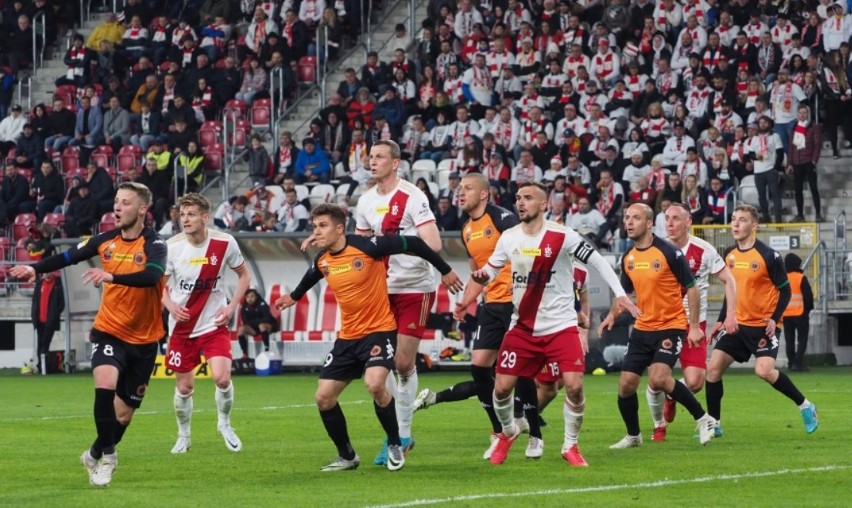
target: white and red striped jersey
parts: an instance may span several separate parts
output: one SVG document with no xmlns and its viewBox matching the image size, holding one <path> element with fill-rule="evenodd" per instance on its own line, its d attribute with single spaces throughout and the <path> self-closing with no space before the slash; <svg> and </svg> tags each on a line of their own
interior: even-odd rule
<svg viewBox="0 0 852 508">
<path fill-rule="evenodd" d="M 783 53 L 785 51 L 792 46 L 792 36 L 798 33 L 798 29 L 791 23 L 787 22 L 784 29 L 777 25 L 771 30 L 772 38 L 773 42 L 779 45 Z"/>
<path fill-rule="evenodd" d="M 410 182 L 400 179 L 396 188 L 386 194 L 380 194 L 376 185 L 361 195 L 355 212 L 356 227 L 359 232 L 370 232 L 375 236 L 404 235 L 418 236 L 418 227 L 435 221 L 435 217 L 423 192 Z M 388 261 L 388 294 L 413 293 L 425 293 L 434 291 L 437 284 L 434 278 L 432 269 L 428 262 L 418 257 L 404 254 L 398 254 L 390 257 Z"/>
<path fill-rule="evenodd" d="M 715 28 L 715 32 L 719 35 L 721 45 L 730 48 L 734 44 L 736 37 L 740 30 L 738 26 L 732 24 L 724 25 L 721 24 Z"/>
<path fill-rule="evenodd" d="M 545 221 L 545 225 L 536 236 L 528 236 L 519 225 L 505 231 L 498 240 L 495 250 L 484 268 L 492 279 L 507 263 L 511 263 L 512 273 L 511 288 L 514 307 L 511 328 L 516 327 L 535 336 L 550 334 L 577 325 L 577 314 L 575 309 L 574 258 L 586 263 L 595 251 L 577 232 L 551 221 Z"/>
<path fill-rule="evenodd" d="M 570 55 L 565 58 L 563 64 L 563 72 L 570 78 L 576 78 L 578 67 L 583 66 L 587 71 L 590 70 L 591 65 L 591 61 L 589 57 L 583 54 L 577 57 Z"/>
<path fill-rule="evenodd" d="M 707 314 L 708 302 L 709 274 L 715 275 L 722 271 L 725 267 L 725 263 L 723 259 L 713 246 L 704 240 L 689 234 L 687 243 L 681 250 L 684 254 L 690 269 L 696 280 L 697 286 L 699 290 L 700 304 L 700 321 L 705 323 Z M 684 307 L 688 316 L 689 312 L 686 297 L 684 297 Z"/>
<path fill-rule="evenodd" d="M 490 72 L 492 79 L 497 80 L 501 76 L 503 68 L 512 67 L 515 63 L 515 55 L 509 51 L 504 49 L 503 53 L 499 53 L 492 51 L 486 55 L 486 64 Z"/>
<path fill-rule="evenodd" d="M 763 33 L 769 31 L 769 27 L 761 21 L 756 24 L 749 23 L 742 27 L 742 31 L 746 33 L 748 40 L 751 44 L 757 45 L 760 43 L 760 39 Z"/>
<path fill-rule="evenodd" d="M 191 244 L 183 232 L 167 240 L 168 258 L 165 275 L 169 277 L 168 289 L 171 300 L 178 305 L 187 307 L 191 319 L 178 323 L 173 316 L 169 317 L 169 334 L 174 337 L 193 338 L 217 329 L 214 323 L 215 316 L 228 304 L 223 286 L 224 266 L 235 270 L 245 263 L 238 245 L 232 236 L 221 231 L 209 229 L 207 239 L 203 244 L 196 246 Z"/>
</svg>

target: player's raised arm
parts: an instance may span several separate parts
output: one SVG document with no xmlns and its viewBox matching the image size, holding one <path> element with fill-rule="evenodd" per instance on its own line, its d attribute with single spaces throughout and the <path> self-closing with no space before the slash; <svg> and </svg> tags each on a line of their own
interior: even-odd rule
<svg viewBox="0 0 852 508">
<path fill-rule="evenodd" d="M 442 282 L 454 294 L 464 289 L 463 283 L 458 275 L 424 240 L 415 236 L 400 235 L 397 236 L 374 237 L 366 243 L 372 245 L 372 248 L 366 246 L 365 251 L 375 258 L 405 253 L 419 257 L 427 261 L 442 274 Z"/>
<path fill-rule="evenodd" d="M 44 259 L 32 265 L 18 265 L 13 267 L 9 272 L 11 276 L 19 279 L 23 279 L 29 282 L 33 282 L 37 274 L 52 272 L 94 257 L 98 255 L 98 246 L 102 241 L 100 235 L 83 241 L 66 251 Z"/>
<path fill-rule="evenodd" d="M 641 316 L 641 311 L 626 295 L 625 288 L 615 272 L 609 264 L 597 250 L 584 240 L 581 240 L 574 249 L 573 253 L 575 258 L 584 263 L 594 268 L 600 274 L 615 296 L 613 303 L 613 308 L 617 314 L 623 311 L 628 311 L 635 317 Z"/>
</svg>

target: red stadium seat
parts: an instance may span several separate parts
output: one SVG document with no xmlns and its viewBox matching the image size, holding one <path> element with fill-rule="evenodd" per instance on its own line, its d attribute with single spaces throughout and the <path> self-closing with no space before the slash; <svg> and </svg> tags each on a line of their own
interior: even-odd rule
<svg viewBox="0 0 852 508">
<path fill-rule="evenodd" d="M 55 228 L 60 229 L 64 226 L 65 222 L 65 215 L 61 213 L 51 213 L 47 214 L 43 222 L 52 226 Z"/>
<path fill-rule="evenodd" d="M 227 101 L 223 109 L 226 111 L 229 110 L 235 110 L 239 111 L 239 116 L 244 117 L 247 111 L 247 105 L 245 101 L 238 99 L 233 99 L 228 101 Z"/>
<path fill-rule="evenodd" d="M 108 212 L 103 215 L 99 224 L 98 228 L 98 232 L 102 233 L 113 230 L 117 227 L 116 226 L 115 217 L 113 212 Z"/>
<path fill-rule="evenodd" d="M 298 69 L 298 79 L 300 84 L 314 84 L 316 76 L 316 70 L 317 66 L 316 57 L 306 56 L 299 59 L 297 67 Z"/>
<path fill-rule="evenodd" d="M 269 130 L 270 128 L 272 103 L 271 99 L 259 99 L 252 102 L 251 113 L 251 125 L 252 129 L 261 130 Z"/>
<path fill-rule="evenodd" d="M 37 225 L 37 217 L 33 214 L 26 213 L 24 214 L 20 214 L 16 216 L 12 226 L 12 238 L 16 241 L 27 238 L 29 234 L 29 228 Z"/>
<path fill-rule="evenodd" d="M 296 302 L 294 306 L 290 308 L 289 322 L 282 325 L 281 340 L 286 341 L 303 340 L 309 337 L 308 329 L 313 327 L 309 324 L 312 316 L 312 307 L 313 293 L 309 292 L 305 297 Z M 312 332 L 319 335 L 319 340 L 321 340 L 321 332 Z"/>
<path fill-rule="evenodd" d="M 129 169 L 140 165 L 142 157 L 142 151 L 140 146 L 134 145 L 126 145 L 121 147 L 117 156 L 116 157 L 116 163 L 118 171 L 123 174 Z"/>
<path fill-rule="evenodd" d="M 202 148 L 219 142 L 222 134 L 222 126 L 221 122 L 215 121 L 205 121 L 199 129 L 198 136 L 199 144 Z"/>
<path fill-rule="evenodd" d="M 79 168 L 79 150 L 75 147 L 66 147 L 63 151 L 61 157 L 61 166 L 62 172 L 66 174 L 76 170 Z"/>
</svg>

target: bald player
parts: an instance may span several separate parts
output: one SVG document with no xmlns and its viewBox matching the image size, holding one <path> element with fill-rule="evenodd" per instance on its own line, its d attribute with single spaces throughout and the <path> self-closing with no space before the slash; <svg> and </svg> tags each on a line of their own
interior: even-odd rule
<svg viewBox="0 0 852 508">
<path fill-rule="evenodd" d="M 653 235 L 654 213 L 648 205 L 634 204 L 629 207 L 624 215 L 625 228 L 634 245 L 622 258 L 621 284 L 626 292 L 635 294 L 636 304 L 643 313 L 636 320 L 628 342 L 628 348 L 623 361 L 618 391 L 618 406 L 627 429 L 627 435 L 609 448 L 620 449 L 642 446 L 642 440 L 639 422 L 637 389 L 644 369 L 649 368 L 649 386 L 651 390 L 663 392 L 686 407 L 698 423 L 699 441 L 703 446 L 713 438 L 716 421 L 706 413 L 701 405 L 685 385 L 676 382 L 672 375 L 672 369 L 678 359 L 685 337 L 695 347 L 705 338 L 699 322 L 699 292 L 683 253 L 671 244 Z M 605 329 L 611 329 L 619 310 L 614 307 L 598 328 L 599 335 Z M 685 288 L 689 310 L 689 322 L 684 311 L 682 295 Z"/>
</svg>

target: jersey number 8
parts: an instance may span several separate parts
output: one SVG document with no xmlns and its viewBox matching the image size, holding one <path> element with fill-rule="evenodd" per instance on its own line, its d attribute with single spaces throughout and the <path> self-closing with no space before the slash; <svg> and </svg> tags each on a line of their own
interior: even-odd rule
<svg viewBox="0 0 852 508">
<path fill-rule="evenodd" d="M 102 354 L 112 357 L 114 353 L 112 345 L 108 344 L 102 348 Z M 94 357 L 98 350 L 100 343 L 94 343 L 92 347 L 92 356 Z"/>
</svg>

